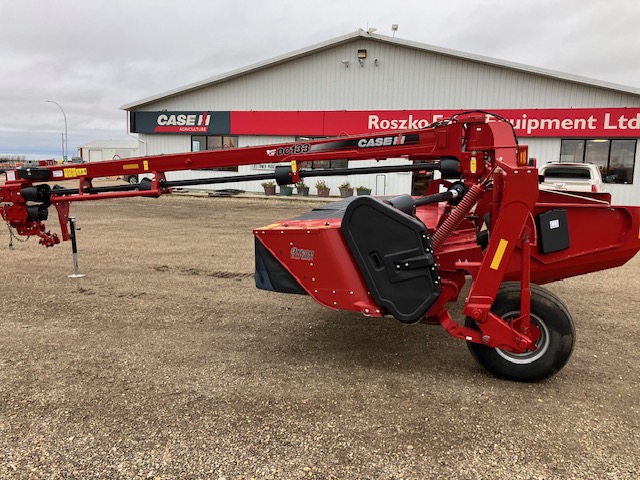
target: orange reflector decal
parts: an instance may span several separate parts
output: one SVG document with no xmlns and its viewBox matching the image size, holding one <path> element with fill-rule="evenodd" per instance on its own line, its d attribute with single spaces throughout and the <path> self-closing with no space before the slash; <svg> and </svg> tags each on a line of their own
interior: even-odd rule
<svg viewBox="0 0 640 480">
<path fill-rule="evenodd" d="M 135 163 L 136 164 L 126 164 L 122 165 L 123 170 L 130 170 L 137 169 L 139 168 L 139 164 Z"/>
<path fill-rule="evenodd" d="M 504 239 L 501 239 L 497 249 L 490 266 L 491 269 L 496 270 L 498 269 L 503 258 L 505 252 L 508 245 L 508 241 Z"/>
<path fill-rule="evenodd" d="M 520 166 L 527 166 L 528 164 L 528 146 L 522 145 L 519 148 L 518 152 L 518 156 L 517 165 Z"/>
</svg>

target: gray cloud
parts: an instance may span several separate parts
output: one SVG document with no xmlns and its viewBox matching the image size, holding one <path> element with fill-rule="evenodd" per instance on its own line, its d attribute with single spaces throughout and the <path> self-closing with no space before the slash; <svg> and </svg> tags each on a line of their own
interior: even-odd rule
<svg viewBox="0 0 640 480">
<path fill-rule="evenodd" d="M 59 154 L 63 127 L 61 110 L 44 100 L 52 99 L 63 105 L 69 123 L 69 150 L 72 155 L 79 145 L 98 139 L 126 138 L 126 116 L 119 106 L 363 28 L 376 27 L 381 34 L 391 35 L 390 24 L 398 22 L 400 38 L 638 87 L 640 83 L 640 63 L 636 62 L 640 31 L 637 27 L 640 3 L 630 1 L 524 0 L 517 2 L 502 0 L 442 2 L 419 0 L 370 0 L 307 2 L 284 0 L 274 2 L 201 0 L 95 0 L 84 2 L 68 0 L 0 0 L 0 152 Z"/>
</svg>

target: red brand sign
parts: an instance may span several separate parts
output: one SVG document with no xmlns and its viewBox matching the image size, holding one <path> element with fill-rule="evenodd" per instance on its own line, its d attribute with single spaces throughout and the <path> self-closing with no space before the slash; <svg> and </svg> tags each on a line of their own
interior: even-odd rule
<svg viewBox="0 0 640 480">
<path fill-rule="evenodd" d="M 384 110 L 380 111 L 290 111 L 230 112 L 230 133 L 237 135 L 285 135 L 308 136 L 332 136 L 371 133 L 388 130 L 422 129 L 432 123 L 449 118 L 462 110 Z M 491 110 L 491 112 L 510 121 L 519 137 L 579 137 L 584 138 L 607 137 L 623 137 L 640 138 L 640 108 L 596 108 L 592 109 L 513 109 Z M 493 116 L 487 116 L 488 121 L 497 121 Z"/>
</svg>

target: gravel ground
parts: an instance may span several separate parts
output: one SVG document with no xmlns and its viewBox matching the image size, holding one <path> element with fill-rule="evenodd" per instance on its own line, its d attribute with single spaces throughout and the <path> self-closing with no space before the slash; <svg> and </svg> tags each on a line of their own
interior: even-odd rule
<svg viewBox="0 0 640 480">
<path fill-rule="evenodd" d="M 307 297 L 256 291 L 253 282 L 253 228 L 300 214 L 312 207 L 313 203 L 283 199 L 186 197 L 177 195 L 153 199 L 127 199 L 73 204 L 72 212 L 78 219 L 81 280 L 66 278 L 72 269 L 69 243 L 46 250 L 33 240 L 8 251 L 9 232 L 0 229 L 0 268 L 2 272 L 0 339 L 0 478 L 297 479 L 428 479 L 634 479 L 640 477 L 639 353 L 640 333 L 640 256 L 620 268 L 566 280 L 548 286 L 565 301 L 576 322 L 578 343 L 569 364 L 553 378 L 536 384 L 518 384 L 491 378 L 474 362 L 464 343 L 452 338 L 440 326 L 404 325 L 392 319 L 375 319 L 324 309 Z"/>
</svg>

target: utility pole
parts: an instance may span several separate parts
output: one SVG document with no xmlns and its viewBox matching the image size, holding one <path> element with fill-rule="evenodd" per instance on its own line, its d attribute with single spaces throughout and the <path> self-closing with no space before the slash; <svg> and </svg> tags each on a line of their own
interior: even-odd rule
<svg viewBox="0 0 640 480">
<path fill-rule="evenodd" d="M 64 119 L 64 134 L 63 157 L 63 163 L 67 163 L 68 153 L 68 146 L 67 123 L 67 118 L 65 113 L 61 105 L 54 101 L 50 100 L 47 100 L 44 102 L 56 104 L 60 109 L 63 115 Z"/>
</svg>

